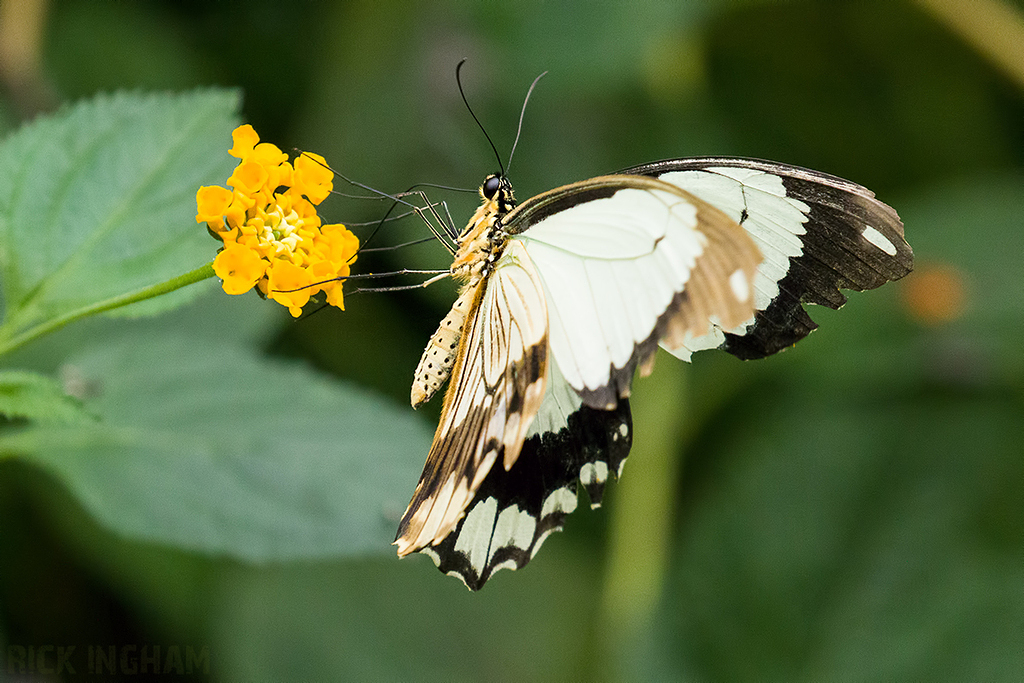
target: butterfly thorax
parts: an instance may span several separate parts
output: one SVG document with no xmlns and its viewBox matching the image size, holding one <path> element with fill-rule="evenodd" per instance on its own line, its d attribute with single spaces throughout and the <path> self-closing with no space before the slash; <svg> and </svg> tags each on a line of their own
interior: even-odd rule
<svg viewBox="0 0 1024 683">
<path fill-rule="evenodd" d="M 503 176 L 491 175 L 486 178 L 479 191 L 482 202 L 456 241 L 458 248 L 450 269 L 453 278 L 461 284 L 461 291 L 472 289 L 488 275 L 507 241 L 507 236 L 501 228 L 500 219 L 515 207 L 515 200 L 510 182 Z"/>
<path fill-rule="evenodd" d="M 448 377 L 455 361 L 457 349 L 467 317 L 472 310 L 477 291 L 492 271 L 509 238 L 501 226 L 501 218 L 515 207 L 515 200 L 510 182 L 502 175 L 489 175 L 480 187 L 481 204 L 456 240 L 457 250 L 450 268 L 451 277 L 460 284 L 460 295 L 427 344 L 415 373 L 411 393 L 411 403 L 414 408 L 430 399 Z"/>
</svg>

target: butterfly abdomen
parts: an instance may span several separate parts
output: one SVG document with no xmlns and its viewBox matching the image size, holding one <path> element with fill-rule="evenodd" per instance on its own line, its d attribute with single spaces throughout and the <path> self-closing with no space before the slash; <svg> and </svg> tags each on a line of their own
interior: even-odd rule
<svg viewBox="0 0 1024 683">
<path fill-rule="evenodd" d="M 456 358 L 458 346 L 468 314 L 471 308 L 476 288 L 467 286 L 463 291 L 428 342 L 415 372 L 411 393 L 411 404 L 414 409 L 431 398 L 448 378 Z"/>
<path fill-rule="evenodd" d="M 448 378 L 456 358 L 459 343 L 467 317 L 472 307 L 474 297 L 481 281 L 486 279 L 493 268 L 496 255 L 501 253 L 506 238 L 496 229 L 496 221 L 512 202 L 510 196 L 488 198 L 481 193 L 483 201 L 457 240 L 458 248 L 450 270 L 453 279 L 463 284 L 460 295 L 427 344 L 415 373 L 411 393 L 411 403 L 414 408 L 429 400 Z"/>
</svg>

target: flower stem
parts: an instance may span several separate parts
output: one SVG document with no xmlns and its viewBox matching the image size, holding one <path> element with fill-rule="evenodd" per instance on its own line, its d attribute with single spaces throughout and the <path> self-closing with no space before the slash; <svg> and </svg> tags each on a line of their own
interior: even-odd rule
<svg viewBox="0 0 1024 683">
<path fill-rule="evenodd" d="M 171 292 L 186 286 L 214 276 L 212 261 L 205 265 L 164 282 L 149 286 L 77 309 L 29 328 L 10 338 L 0 342 L 0 357 L 39 337 L 55 331 L 76 320 L 135 303 Z"/>
<path fill-rule="evenodd" d="M 639 435 L 622 480 L 617 482 L 610 520 L 608 556 L 600 612 L 599 649 L 609 660 L 606 664 L 612 679 L 638 680 L 647 677 L 642 662 L 650 650 L 655 626 L 655 611 L 661 598 L 668 568 L 670 549 L 674 543 L 674 519 L 682 460 L 680 452 L 688 431 L 687 389 L 687 366 L 660 350 L 657 373 L 638 382 L 630 399 L 633 417 L 633 433 Z"/>
<path fill-rule="evenodd" d="M 968 3 L 961 0 L 915 0 L 917 4 L 955 33 L 967 44 L 1010 78 L 1020 87 L 1024 87 L 1024 13 L 1007 0 L 972 0 Z"/>
</svg>

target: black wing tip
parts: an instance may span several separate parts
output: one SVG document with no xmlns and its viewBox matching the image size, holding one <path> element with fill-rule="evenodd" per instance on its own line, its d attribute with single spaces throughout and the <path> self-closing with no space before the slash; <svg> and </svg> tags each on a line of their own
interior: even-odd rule
<svg viewBox="0 0 1024 683">
<path fill-rule="evenodd" d="M 712 171 L 717 167 L 753 169 L 780 178 L 787 196 L 806 204 L 807 230 L 801 236 L 802 254 L 790 258 L 787 273 L 778 281 L 779 293 L 743 333 L 726 333 L 722 349 L 744 360 L 763 358 L 790 347 L 817 327 L 804 308 L 804 304 L 816 304 L 838 309 L 848 301 L 842 290 L 867 291 L 904 277 L 913 270 L 913 251 L 905 238 L 904 224 L 895 209 L 876 198 L 872 191 L 858 184 L 839 177 L 802 167 L 757 159 L 734 157 L 696 157 L 655 162 L 627 169 L 624 173 L 658 176 L 675 171 Z"/>
</svg>

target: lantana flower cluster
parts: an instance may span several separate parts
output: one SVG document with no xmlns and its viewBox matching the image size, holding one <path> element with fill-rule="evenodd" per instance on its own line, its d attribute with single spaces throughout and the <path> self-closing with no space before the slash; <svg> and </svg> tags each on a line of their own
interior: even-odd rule
<svg viewBox="0 0 1024 683">
<path fill-rule="evenodd" d="M 303 153 L 290 162 L 287 155 L 273 144 L 262 142 L 251 125 L 242 125 L 233 131 L 233 146 L 228 153 L 241 160 L 226 183 L 232 189 L 216 186 L 201 187 L 197 193 L 197 223 L 205 222 L 212 234 L 225 244 L 213 262 L 215 274 L 222 279 L 224 291 L 229 294 L 243 294 L 255 287 L 265 296 L 289 308 L 290 314 L 296 318 L 312 296 L 323 290 L 328 304 L 344 309 L 342 279 L 349 275 L 359 247 L 358 238 L 342 224 L 322 224 L 315 207 L 327 197 L 333 188 L 333 175 L 320 155 Z"/>
</svg>

